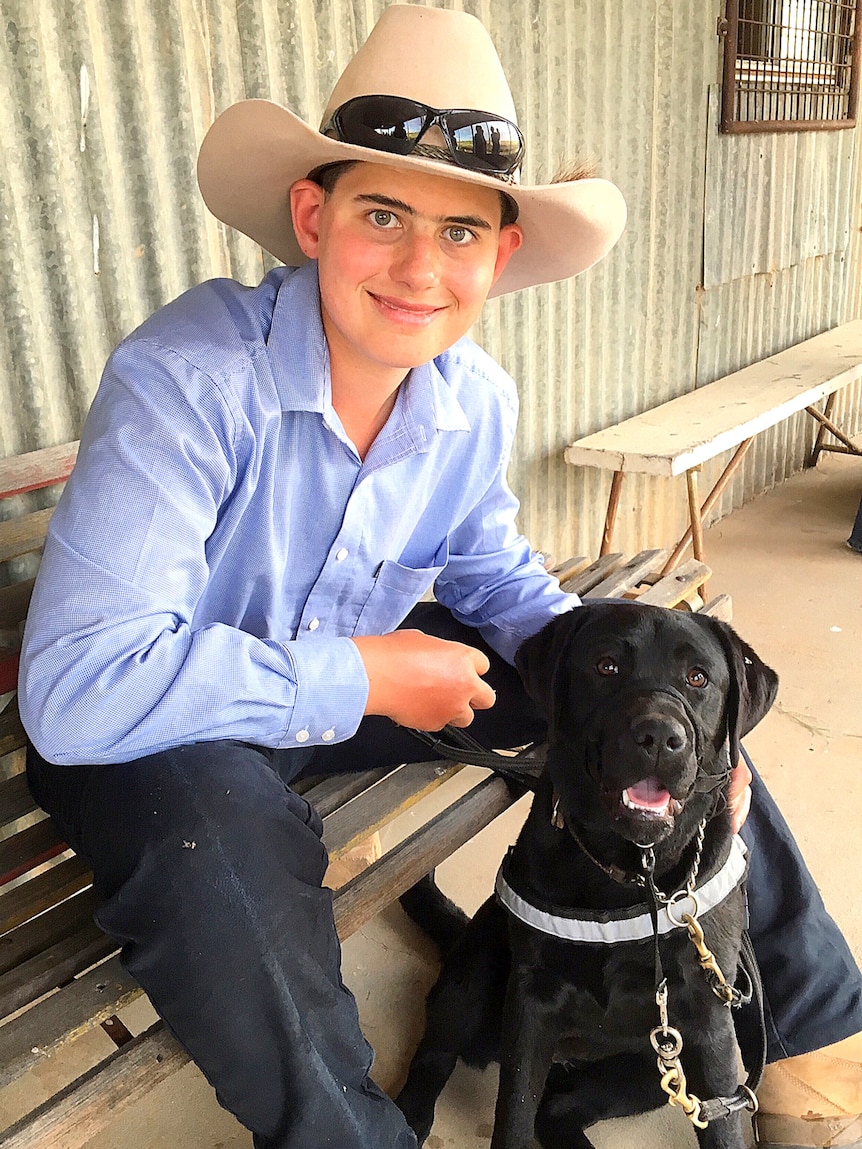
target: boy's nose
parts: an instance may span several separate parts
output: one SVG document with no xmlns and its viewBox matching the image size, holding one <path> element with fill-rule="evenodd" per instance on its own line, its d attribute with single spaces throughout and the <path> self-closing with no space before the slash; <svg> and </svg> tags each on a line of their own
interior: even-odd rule
<svg viewBox="0 0 862 1149">
<path fill-rule="evenodd" d="M 393 268 L 393 277 L 413 288 L 425 288 L 437 282 L 439 278 L 439 252 L 434 236 L 414 233 L 405 237 L 399 248 L 399 253 Z"/>
</svg>

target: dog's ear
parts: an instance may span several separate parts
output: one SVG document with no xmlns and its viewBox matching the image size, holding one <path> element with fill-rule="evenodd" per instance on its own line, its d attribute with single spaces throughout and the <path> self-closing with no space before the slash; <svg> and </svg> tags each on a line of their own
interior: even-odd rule
<svg viewBox="0 0 862 1149">
<path fill-rule="evenodd" d="M 515 654 L 515 664 L 528 694 L 539 707 L 549 723 L 553 734 L 559 724 L 560 711 L 567 696 L 567 664 L 566 655 L 569 639 L 583 624 L 589 611 L 581 605 L 554 618 L 537 633 L 523 642 Z"/>
<path fill-rule="evenodd" d="M 694 614 L 708 623 L 721 642 L 726 654 L 731 674 L 731 684 L 727 715 L 730 760 L 731 765 L 736 765 L 739 755 L 739 743 L 742 737 L 755 727 L 771 708 L 777 694 L 778 676 L 729 625 L 720 620 Z"/>
</svg>

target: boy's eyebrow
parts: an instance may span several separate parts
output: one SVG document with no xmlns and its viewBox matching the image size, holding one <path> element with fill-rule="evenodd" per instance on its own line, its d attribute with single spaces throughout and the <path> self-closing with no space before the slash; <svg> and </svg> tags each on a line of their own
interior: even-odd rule
<svg viewBox="0 0 862 1149">
<path fill-rule="evenodd" d="M 358 202 L 370 203 L 382 207 L 400 211 L 413 217 L 418 214 L 413 206 L 403 201 L 381 194 L 360 194 L 355 197 Z M 438 217 L 438 221 L 458 225 L 488 230 L 493 230 L 490 222 L 482 217 L 466 215 L 464 216 L 454 216 Z"/>
</svg>

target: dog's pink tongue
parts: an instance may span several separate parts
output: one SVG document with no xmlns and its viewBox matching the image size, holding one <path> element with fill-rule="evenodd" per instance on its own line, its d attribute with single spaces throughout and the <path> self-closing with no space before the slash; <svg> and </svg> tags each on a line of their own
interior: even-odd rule
<svg viewBox="0 0 862 1149">
<path fill-rule="evenodd" d="M 668 791 L 664 788 L 659 779 L 654 776 L 643 780 L 627 788 L 627 793 L 630 801 L 637 806 L 648 809 L 661 809 L 666 805 L 670 796 Z"/>
</svg>

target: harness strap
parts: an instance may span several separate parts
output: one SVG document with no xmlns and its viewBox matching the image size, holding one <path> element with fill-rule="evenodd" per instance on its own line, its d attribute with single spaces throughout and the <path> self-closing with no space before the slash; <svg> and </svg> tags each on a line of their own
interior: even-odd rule
<svg viewBox="0 0 862 1149">
<path fill-rule="evenodd" d="M 499 869 L 495 885 L 495 892 L 500 903 L 517 918 L 534 929 L 570 942 L 589 944 L 613 944 L 650 939 L 655 936 L 651 909 L 645 913 L 642 907 L 598 913 L 583 911 L 552 912 L 536 906 L 514 890 L 507 879 L 510 850 Z M 747 867 L 747 849 L 741 838 L 735 836 L 732 840 L 728 856 L 722 867 L 696 890 L 699 912 L 704 913 L 721 904 L 744 878 Z M 664 934 L 686 926 L 669 916 L 667 904 L 663 904 L 656 910 L 658 934 Z M 670 910 L 678 912 L 681 905 L 677 902 Z"/>
</svg>

